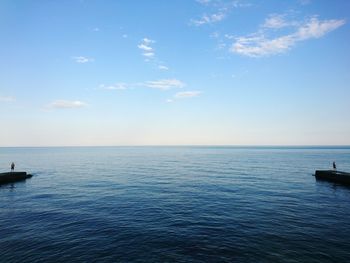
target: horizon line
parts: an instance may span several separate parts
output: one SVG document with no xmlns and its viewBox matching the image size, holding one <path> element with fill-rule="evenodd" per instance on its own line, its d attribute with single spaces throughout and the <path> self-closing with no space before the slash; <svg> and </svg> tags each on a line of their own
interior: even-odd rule
<svg viewBox="0 0 350 263">
<path fill-rule="evenodd" d="M 50 145 L 44 146 L 46 145 L 38 146 L 0 146 L 0 148 L 83 148 L 88 147 L 92 148 L 94 147 L 98 148 L 107 147 L 141 147 L 238 147 L 248 148 L 251 147 L 255 147 L 260 148 L 267 147 L 271 148 L 276 147 L 296 147 L 294 148 L 303 147 L 329 147 L 327 148 L 334 147 L 350 147 L 350 144 L 313 144 L 307 145 L 299 144 L 301 145 L 279 144 L 274 145 L 264 144 L 258 144 L 254 145 L 242 144 L 243 145 L 237 144 L 180 144 L 176 145 L 174 144 L 164 145 L 160 145 L 156 144 L 152 145 L 148 145 L 60 145 Z"/>
</svg>

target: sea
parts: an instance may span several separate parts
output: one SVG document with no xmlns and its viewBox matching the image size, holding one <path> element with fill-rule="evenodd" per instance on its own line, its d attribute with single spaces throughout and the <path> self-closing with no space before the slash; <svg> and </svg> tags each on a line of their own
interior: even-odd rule
<svg viewBox="0 0 350 263">
<path fill-rule="evenodd" d="M 340 170 L 350 172 L 350 147 L 222 147 L 191 146 L 165 147 L 90 147 L 0 148 L 0 172 L 9 171 L 11 161 L 16 163 L 16 171 L 26 171 L 34 176 L 26 181 L 0 186 L 0 262 L 66 262 L 350 262 L 350 187 L 324 181 L 316 181 L 313 175 L 316 169 L 330 169 L 334 160 Z"/>
</svg>

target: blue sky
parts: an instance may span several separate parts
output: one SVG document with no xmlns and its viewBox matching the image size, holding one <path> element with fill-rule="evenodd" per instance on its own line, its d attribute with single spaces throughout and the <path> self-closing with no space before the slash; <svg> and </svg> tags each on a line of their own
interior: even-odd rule
<svg viewBox="0 0 350 263">
<path fill-rule="evenodd" d="M 266 1 L 250 0 L 107 1 L 88 0 L 64 1 L 4 1 L 0 1 L 0 28 L 1 32 L 0 53 L 0 112 L 2 127 L 0 131 L 0 146 L 59 146 L 82 145 L 340 145 L 350 145 L 350 36 L 349 27 L 350 1 L 294 0 L 285 1 L 275 0 Z"/>
</svg>

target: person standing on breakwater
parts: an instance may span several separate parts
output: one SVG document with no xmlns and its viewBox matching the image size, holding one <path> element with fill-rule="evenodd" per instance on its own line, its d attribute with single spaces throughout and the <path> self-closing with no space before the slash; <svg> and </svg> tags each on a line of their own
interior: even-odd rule
<svg viewBox="0 0 350 263">
<path fill-rule="evenodd" d="M 13 161 L 11 164 L 11 172 L 13 172 L 15 167 L 15 165 Z"/>
<path fill-rule="evenodd" d="M 336 164 L 334 160 L 333 163 L 333 169 L 336 170 Z"/>
</svg>

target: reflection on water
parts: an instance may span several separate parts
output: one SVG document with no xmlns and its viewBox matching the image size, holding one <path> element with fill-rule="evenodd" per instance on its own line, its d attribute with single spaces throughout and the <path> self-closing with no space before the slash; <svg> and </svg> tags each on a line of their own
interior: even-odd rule
<svg viewBox="0 0 350 263">
<path fill-rule="evenodd" d="M 173 262 L 345 262 L 350 261 L 350 188 L 316 180 L 312 175 L 315 169 L 327 169 L 334 159 L 345 170 L 350 171 L 350 148 L 274 148 L 200 147 L 119 147 L 76 148 L 2 148 L 0 152 L 0 167 L 5 167 L 9 160 L 15 160 L 18 168 L 35 174 L 28 181 L 0 186 L 0 233 L 1 261 L 8 262 Z"/>
</svg>

